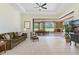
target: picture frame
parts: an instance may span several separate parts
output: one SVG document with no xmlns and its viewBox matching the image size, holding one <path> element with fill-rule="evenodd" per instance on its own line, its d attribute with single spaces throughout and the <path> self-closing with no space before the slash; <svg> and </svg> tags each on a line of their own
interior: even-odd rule
<svg viewBox="0 0 79 59">
<path fill-rule="evenodd" d="M 30 29 L 31 24 L 30 21 L 24 21 L 24 28 L 29 29 Z"/>
</svg>

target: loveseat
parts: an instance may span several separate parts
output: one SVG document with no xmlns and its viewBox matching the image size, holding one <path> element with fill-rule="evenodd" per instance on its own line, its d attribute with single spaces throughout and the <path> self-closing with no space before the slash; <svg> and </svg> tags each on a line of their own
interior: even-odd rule
<svg viewBox="0 0 79 59">
<path fill-rule="evenodd" d="M 27 38 L 27 33 L 15 32 L 9 32 L 11 33 L 6 33 L 0 34 L 0 40 L 6 41 L 6 49 L 9 50 L 16 46 Z"/>
</svg>

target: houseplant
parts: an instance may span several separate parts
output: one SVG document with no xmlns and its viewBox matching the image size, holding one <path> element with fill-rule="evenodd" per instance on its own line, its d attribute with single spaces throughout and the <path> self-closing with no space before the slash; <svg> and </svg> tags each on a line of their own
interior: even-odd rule
<svg viewBox="0 0 79 59">
<path fill-rule="evenodd" d="M 69 32 L 71 32 L 71 26 L 69 24 L 65 24 L 67 25 L 64 25 L 65 32 L 65 36 L 66 42 L 69 42 L 70 40 L 69 36 Z"/>
</svg>

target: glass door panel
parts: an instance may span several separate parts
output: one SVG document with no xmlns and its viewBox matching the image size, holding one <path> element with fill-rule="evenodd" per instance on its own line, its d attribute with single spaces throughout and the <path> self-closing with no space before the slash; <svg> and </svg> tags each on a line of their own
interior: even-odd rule
<svg viewBox="0 0 79 59">
<path fill-rule="evenodd" d="M 45 22 L 45 30 L 49 32 L 54 31 L 54 28 L 55 26 L 53 22 Z"/>
<path fill-rule="evenodd" d="M 34 31 L 42 31 L 53 32 L 55 27 L 55 23 L 53 22 L 35 22 L 34 25 Z"/>
<path fill-rule="evenodd" d="M 40 22 L 40 31 L 44 31 L 44 23 L 42 22 Z"/>
<path fill-rule="evenodd" d="M 38 31 L 39 29 L 39 23 L 34 23 L 34 31 Z"/>
</svg>

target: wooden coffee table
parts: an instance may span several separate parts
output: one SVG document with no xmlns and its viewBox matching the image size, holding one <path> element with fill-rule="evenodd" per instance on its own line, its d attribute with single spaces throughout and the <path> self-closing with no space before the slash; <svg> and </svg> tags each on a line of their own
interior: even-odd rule
<svg viewBox="0 0 79 59">
<path fill-rule="evenodd" d="M 6 54 L 6 42 L 4 41 L 0 41 L 0 52 L 4 51 Z"/>
</svg>

